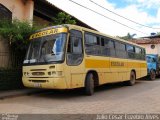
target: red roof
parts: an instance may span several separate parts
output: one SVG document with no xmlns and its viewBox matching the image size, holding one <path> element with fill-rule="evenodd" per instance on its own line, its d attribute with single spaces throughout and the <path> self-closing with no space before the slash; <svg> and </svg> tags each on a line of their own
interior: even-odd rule
<svg viewBox="0 0 160 120">
<path fill-rule="evenodd" d="M 158 38 L 146 39 L 142 38 L 144 39 L 139 39 L 129 40 L 132 42 L 138 44 L 160 44 L 160 38 Z"/>
</svg>

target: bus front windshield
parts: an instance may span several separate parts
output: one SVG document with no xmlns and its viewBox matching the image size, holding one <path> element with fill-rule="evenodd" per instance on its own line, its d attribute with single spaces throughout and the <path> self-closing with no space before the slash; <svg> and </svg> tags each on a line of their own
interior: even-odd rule
<svg viewBox="0 0 160 120">
<path fill-rule="evenodd" d="M 65 46 L 66 38 L 67 35 L 63 33 L 59 34 L 56 34 L 33 39 L 30 44 L 26 57 L 25 61 L 24 59 L 24 64 L 28 64 L 31 63 L 31 64 L 38 63 L 45 63 L 54 62 L 63 61 L 64 57 L 64 52 L 65 54 L 64 50 Z"/>
</svg>

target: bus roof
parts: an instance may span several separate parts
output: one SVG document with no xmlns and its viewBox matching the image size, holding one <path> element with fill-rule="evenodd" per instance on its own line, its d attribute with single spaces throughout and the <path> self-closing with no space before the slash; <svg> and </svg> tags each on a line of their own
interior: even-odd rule
<svg viewBox="0 0 160 120">
<path fill-rule="evenodd" d="M 98 31 L 93 30 L 83 27 L 75 25 L 67 24 L 63 24 L 61 25 L 53 26 L 44 28 L 37 31 L 35 32 L 39 32 L 42 31 L 56 28 L 60 28 L 65 27 L 69 29 L 77 29 L 78 30 L 90 32 L 95 34 L 104 36 L 105 37 L 111 38 L 111 39 L 120 41 L 126 43 L 134 45 L 139 47 L 144 48 L 144 47 L 135 43 L 128 41 L 125 40 L 120 38 L 111 36 L 100 32 Z"/>
</svg>

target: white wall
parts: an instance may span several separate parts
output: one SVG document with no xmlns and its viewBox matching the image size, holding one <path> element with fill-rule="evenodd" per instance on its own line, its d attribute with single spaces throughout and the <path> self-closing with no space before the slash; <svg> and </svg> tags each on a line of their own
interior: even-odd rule
<svg viewBox="0 0 160 120">
<path fill-rule="evenodd" d="M 155 47 L 153 50 L 151 47 L 152 44 L 141 44 L 142 47 L 143 45 L 146 49 L 146 53 L 149 54 L 159 54 L 160 56 L 160 44 L 155 44 L 154 43 Z"/>
</svg>

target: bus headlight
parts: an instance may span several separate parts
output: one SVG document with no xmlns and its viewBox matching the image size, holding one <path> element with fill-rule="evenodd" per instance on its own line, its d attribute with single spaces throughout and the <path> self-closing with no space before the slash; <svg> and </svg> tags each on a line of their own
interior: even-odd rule
<svg viewBox="0 0 160 120">
<path fill-rule="evenodd" d="M 31 75 L 27 72 L 25 72 L 22 74 L 26 77 L 30 76 Z"/>
<path fill-rule="evenodd" d="M 62 74 L 63 76 L 62 71 L 57 71 L 57 76 L 62 76 Z"/>
<path fill-rule="evenodd" d="M 27 74 L 27 72 L 24 72 L 23 75 L 26 76 Z"/>
<path fill-rule="evenodd" d="M 48 75 L 51 76 L 51 72 L 48 72 Z"/>
<path fill-rule="evenodd" d="M 57 77 L 61 77 L 63 74 L 63 72 L 61 71 L 52 71 L 48 72 L 49 77 L 50 76 Z"/>
</svg>

